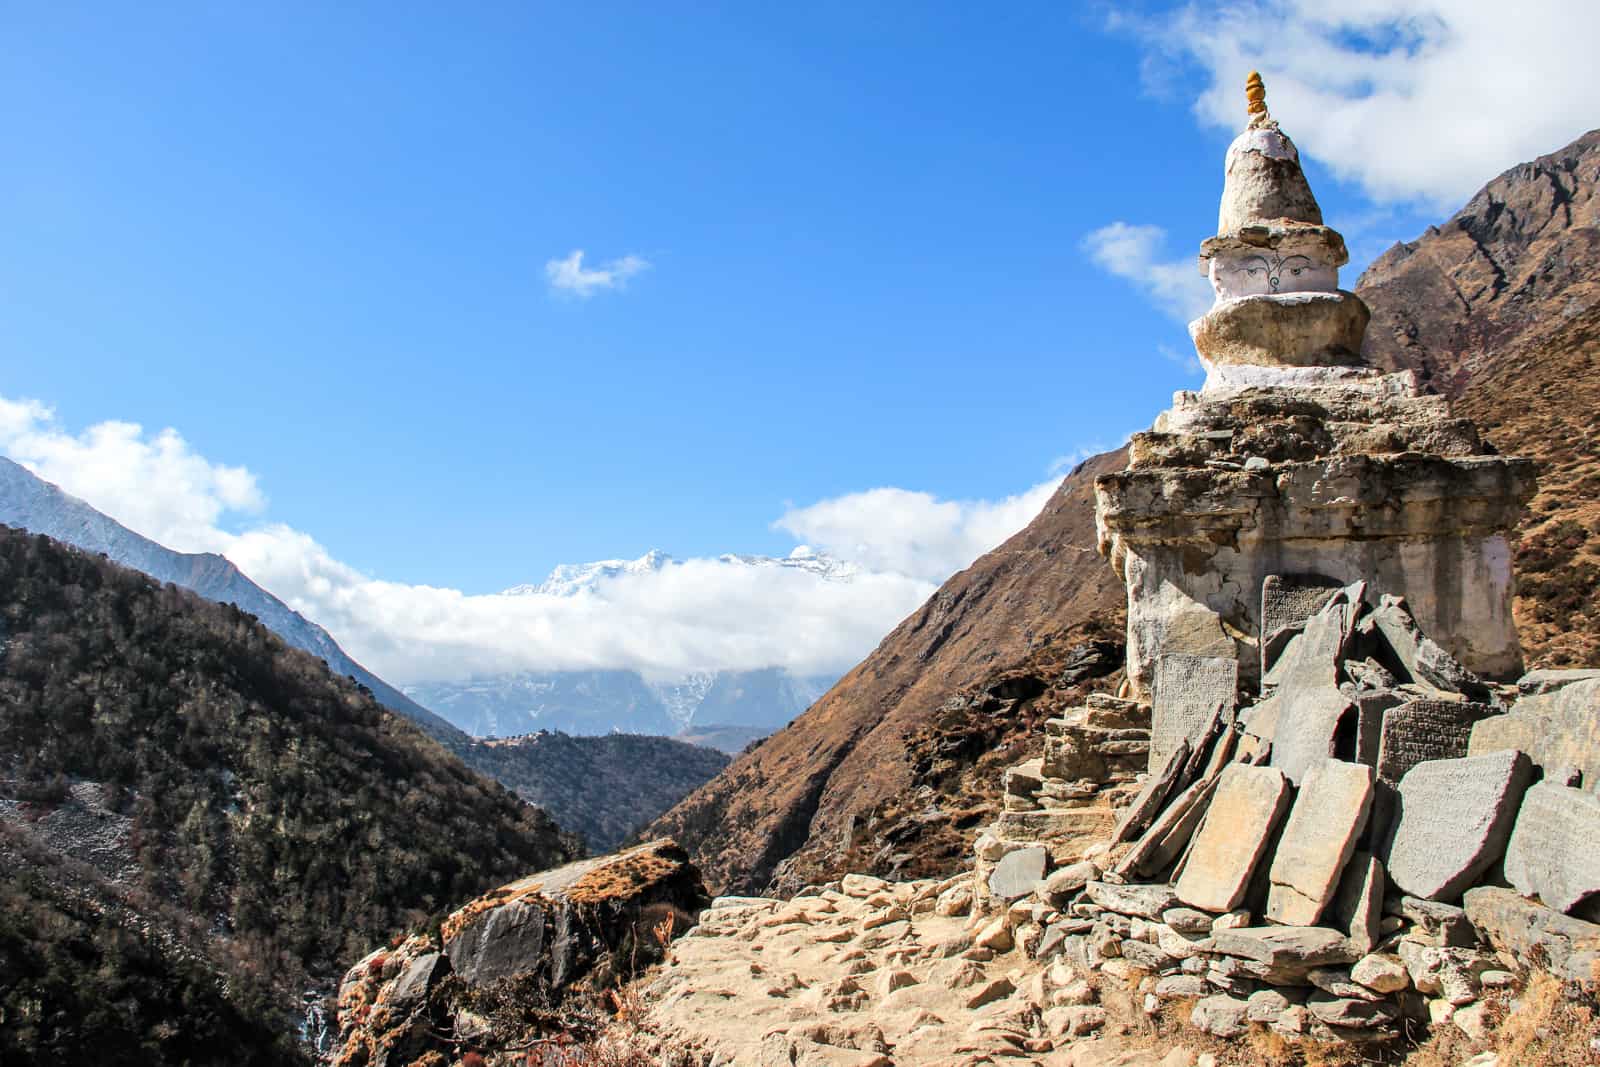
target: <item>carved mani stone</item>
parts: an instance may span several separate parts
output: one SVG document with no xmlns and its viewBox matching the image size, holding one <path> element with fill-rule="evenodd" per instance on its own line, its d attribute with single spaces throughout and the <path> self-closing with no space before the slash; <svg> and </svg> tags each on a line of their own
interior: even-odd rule
<svg viewBox="0 0 1600 1067">
<path fill-rule="evenodd" d="M 1398 786 L 1399 816 L 1388 851 L 1387 871 L 1391 881 L 1404 893 L 1430 900 L 1449 901 L 1456 899 L 1504 854 L 1521 799 L 1532 777 L 1532 765 L 1524 753 L 1513 751 L 1482 756 L 1424 762 L 1408 771 Z"/>
<path fill-rule="evenodd" d="M 1290 786 L 1282 772 L 1274 768 L 1232 764 L 1223 770 L 1203 823 L 1195 837 L 1175 890 L 1181 900 L 1192 907 L 1219 913 L 1231 911 L 1243 902 L 1249 890 L 1252 877 L 1289 802 Z"/>
<path fill-rule="evenodd" d="M 1310 689 L 1282 691 L 1271 699 L 1280 706 L 1270 763 L 1282 770 L 1292 782 L 1300 783 L 1311 767 L 1332 758 L 1356 763 L 1359 749 L 1359 711 L 1343 692 L 1329 686 L 1318 686 Z"/>
<path fill-rule="evenodd" d="M 1291 639 L 1301 632 L 1307 620 L 1321 611 L 1341 585 L 1334 579 L 1319 575 L 1268 575 L 1263 582 L 1261 594 L 1260 631 L 1261 672 L 1265 675 Z"/>
<path fill-rule="evenodd" d="M 1507 714 L 1486 719 L 1474 726 L 1469 750 L 1473 755 L 1504 749 L 1520 749 L 1527 752 L 1535 763 L 1547 771 L 1564 766 L 1579 769 L 1586 784 L 1600 783 L 1600 677 L 1584 678 L 1582 671 L 1564 672 L 1544 671 L 1528 675 L 1541 690 L 1521 698 Z M 1561 672 L 1574 677 L 1562 684 L 1552 684 Z"/>
<path fill-rule="evenodd" d="M 1427 761 L 1456 759 L 1468 755 L 1474 725 L 1495 713 L 1488 705 L 1440 700 L 1413 700 L 1384 711 L 1378 747 L 1377 771 L 1380 781 L 1396 786 L 1412 768 Z"/>
<path fill-rule="evenodd" d="M 1308 769 L 1275 852 L 1270 872 L 1271 885 L 1266 912 L 1268 920 L 1289 925 L 1313 926 L 1336 894 L 1342 872 L 1354 852 L 1369 815 L 1374 787 L 1372 768 L 1358 764 L 1326 759 Z"/>
<path fill-rule="evenodd" d="M 1148 766 L 1152 771 L 1165 767 L 1169 757 L 1184 740 L 1195 746 L 1220 711 L 1224 725 L 1231 724 L 1237 703 L 1238 665 L 1236 658 L 1200 656 L 1170 652 L 1157 658 L 1152 706 L 1152 723 Z"/>
<path fill-rule="evenodd" d="M 1578 789 L 1543 782 L 1529 788 L 1518 814 L 1505 857 L 1506 880 L 1524 895 L 1539 897 L 1547 906 L 1563 912 L 1571 912 L 1586 900 L 1591 900 L 1590 913 L 1600 902 L 1600 803 L 1600 797 Z"/>
</svg>

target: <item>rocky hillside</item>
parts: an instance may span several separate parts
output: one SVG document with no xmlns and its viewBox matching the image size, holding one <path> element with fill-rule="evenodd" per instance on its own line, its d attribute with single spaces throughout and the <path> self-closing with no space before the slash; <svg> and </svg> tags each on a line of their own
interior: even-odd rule
<svg viewBox="0 0 1600 1067">
<path fill-rule="evenodd" d="M 623 734 L 575 738 L 562 733 L 542 732 L 521 737 L 474 742 L 467 754 L 469 764 L 517 792 L 520 796 L 551 813 L 564 829 L 582 837 L 592 853 L 608 852 L 618 846 L 631 834 L 728 766 L 729 758 L 717 750 L 663 737 Z"/>
<path fill-rule="evenodd" d="M 929 874 L 951 867 L 961 852 L 950 839 L 971 839 L 978 809 L 998 804 L 992 775 L 972 773 L 984 747 L 964 747 L 961 731 L 944 737 L 946 721 L 984 722 L 990 748 L 1026 745 L 1029 703 L 1061 698 L 1043 649 L 1084 646 L 1091 637 L 1120 639 L 1123 592 L 1094 546 L 1093 478 L 1124 466 L 1121 451 L 1093 458 L 1070 476 L 1040 516 L 1012 539 L 955 577 L 797 721 L 736 761 L 653 826 L 685 843 L 717 891 L 790 890 L 853 870 Z M 1530 666 L 1600 662 L 1600 533 L 1594 501 L 1600 470 L 1596 361 L 1600 322 L 1600 130 L 1559 151 L 1497 177 L 1447 224 L 1384 254 L 1362 278 L 1357 290 L 1374 310 L 1366 355 L 1382 367 L 1408 368 L 1453 397 L 1501 451 L 1539 459 L 1543 481 L 1516 549 L 1519 621 Z M 943 754 L 942 782 L 969 782 L 955 811 L 934 801 L 940 791 L 923 769 L 929 752 Z M 1029 678 L 1009 695 L 987 690 L 1009 678 Z M 924 834 L 942 844 L 915 844 Z"/>
<path fill-rule="evenodd" d="M 115 562 L 193 591 L 211 601 L 235 604 L 256 617 L 288 644 L 326 661 L 335 674 L 351 677 L 371 690 L 381 704 L 416 721 L 431 735 L 447 743 L 466 741 L 464 734 L 357 663 L 324 630 L 251 581 L 228 559 L 213 553 L 179 553 L 133 531 L 9 459 L 0 456 L 0 523 L 42 534 L 93 553 L 102 553 Z"/>
<path fill-rule="evenodd" d="M 42 537 L 0 526 L 0 845 L 6 853 L 0 893 L 0 1056 L 6 1063 L 85 1062 L 114 1047 L 130 1050 L 121 1062 L 241 1062 L 236 1047 L 262 1047 L 266 1063 L 294 1057 L 260 1045 L 261 1032 L 287 1033 L 304 991 L 326 985 L 372 943 L 426 923 L 456 902 L 517 876 L 571 859 L 581 848 L 542 812 L 481 777 L 317 658 L 290 647 L 250 615 Z"/>
<path fill-rule="evenodd" d="M 1122 588 L 1094 550 L 1093 479 L 1124 464 L 1121 451 L 1092 459 L 1072 473 L 1033 524 L 956 576 L 795 722 L 737 758 L 730 767 L 651 826 L 650 833 L 673 837 L 689 849 L 711 887 L 725 893 L 765 887 L 783 866 L 784 882 L 797 885 L 843 872 L 845 854 L 881 851 L 867 823 L 880 806 L 897 825 L 917 826 L 916 835 L 961 837 L 982 818 L 964 798 L 940 804 L 941 785 L 955 788 L 980 754 L 1028 735 L 1027 705 L 1070 672 L 1067 663 L 1084 655 L 1099 665 L 1095 643 L 1120 639 Z"/>
</svg>

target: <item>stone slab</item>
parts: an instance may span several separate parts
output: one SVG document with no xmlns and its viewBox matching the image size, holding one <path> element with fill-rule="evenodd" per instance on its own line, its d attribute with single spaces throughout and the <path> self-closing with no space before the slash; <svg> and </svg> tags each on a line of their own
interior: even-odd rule
<svg viewBox="0 0 1600 1067">
<path fill-rule="evenodd" d="M 1326 760 L 1309 768 L 1296 798 L 1274 856 L 1269 875 L 1271 883 L 1265 915 L 1271 921 L 1289 925 L 1314 926 L 1335 895 L 1344 869 L 1354 852 L 1368 818 L 1374 791 L 1373 769 L 1359 764 Z"/>
<path fill-rule="evenodd" d="M 1186 739 L 1193 747 L 1220 711 L 1225 723 L 1231 723 L 1237 706 L 1238 663 L 1236 658 L 1192 655 L 1184 653 L 1168 653 L 1157 657 L 1155 669 L 1149 761 L 1150 769 L 1164 768 L 1170 755 Z"/>
<path fill-rule="evenodd" d="M 1403 597 L 1383 595 L 1377 607 L 1363 620 L 1363 628 L 1380 635 L 1394 657 L 1385 665 L 1402 680 L 1425 684 L 1444 691 L 1465 694 L 1474 699 L 1487 699 L 1488 689 L 1477 677 L 1463 667 L 1432 639 L 1423 634 L 1414 619 L 1409 606 Z"/>
<path fill-rule="evenodd" d="M 1600 925 L 1572 918 L 1523 897 L 1513 889 L 1483 885 L 1465 893 L 1464 908 L 1475 929 L 1497 950 L 1523 962 L 1542 956 L 1544 969 L 1561 978 L 1579 982 L 1593 982 L 1600 967 Z"/>
<path fill-rule="evenodd" d="M 1303 689 L 1322 686 L 1336 687 L 1339 681 L 1339 664 L 1346 656 L 1363 603 L 1365 582 L 1357 582 L 1350 586 L 1334 591 L 1320 611 L 1305 620 L 1301 633 L 1286 644 L 1262 680 L 1263 691 L 1287 687 Z"/>
<path fill-rule="evenodd" d="M 1311 767 L 1332 758 L 1355 762 L 1358 752 L 1359 730 L 1359 712 L 1348 696 L 1333 686 L 1318 685 L 1306 688 L 1284 686 L 1272 699 L 1279 705 L 1278 720 L 1274 734 L 1270 765 L 1279 769 L 1293 782 L 1299 784 Z"/>
<path fill-rule="evenodd" d="M 1493 864 L 1503 856 L 1522 797 L 1532 778 L 1532 764 L 1522 752 L 1506 752 L 1474 757 L 1430 761 L 1411 768 L 1398 786 L 1398 818 L 1388 849 L 1386 869 L 1390 880 L 1404 893 L 1431 900 L 1450 901 L 1458 898 Z"/>
<path fill-rule="evenodd" d="M 1473 726 L 1469 750 L 1472 755 L 1513 748 L 1526 752 L 1537 766 L 1547 770 L 1562 766 L 1578 768 L 1589 787 L 1600 783 L 1600 678 L 1579 680 L 1520 698 L 1508 714 L 1484 719 Z"/>
<path fill-rule="evenodd" d="M 1517 682 L 1518 691 L 1524 695 L 1536 695 L 1550 692 L 1579 681 L 1600 681 L 1600 669 L 1586 668 L 1584 669 L 1538 669 L 1525 673 Z"/>
<path fill-rule="evenodd" d="M 1161 812 L 1168 796 L 1186 766 L 1190 748 L 1188 740 L 1180 740 L 1176 748 L 1168 755 L 1159 773 L 1152 773 L 1146 780 L 1137 796 L 1120 817 L 1113 833 L 1112 842 L 1117 843 L 1137 837 Z"/>
<path fill-rule="evenodd" d="M 1335 579 L 1320 575 L 1306 574 L 1302 575 L 1269 575 L 1262 582 L 1259 630 L 1262 675 L 1266 674 L 1291 639 L 1302 631 L 1307 620 L 1321 611 L 1342 585 Z"/>
<path fill-rule="evenodd" d="M 1114 884 L 1098 881 L 1090 881 L 1085 886 L 1085 893 L 1089 899 L 1102 908 L 1119 914 L 1157 920 L 1163 911 L 1176 906 L 1178 900 L 1171 888 L 1165 885 Z"/>
<path fill-rule="evenodd" d="M 1426 761 L 1455 759 L 1469 755 L 1471 739 L 1477 724 L 1495 714 L 1494 709 L 1484 704 L 1438 700 L 1411 700 L 1383 711 L 1376 768 L 1379 780 L 1389 785 L 1397 785 L 1412 768 Z"/>
<path fill-rule="evenodd" d="M 1005 854 L 995 866 L 989 877 L 989 889 L 994 896 L 1009 902 L 1031 894 L 1043 880 L 1048 859 L 1046 848 L 1036 846 L 1014 850 Z"/>
<path fill-rule="evenodd" d="M 1577 789 L 1542 782 L 1531 787 L 1524 796 L 1505 855 L 1505 879 L 1525 895 L 1538 897 L 1545 905 L 1567 914 L 1600 893 L 1600 796 Z"/>
<path fill-rule="evenodd" d="M 1216 784 L 1216 778 L 1197 781 L 1172 801 L 1117 865 L 1116 873 L 1125 877 L 1158 874 L 1176 861 L 1193 836 L 1209 805 L 1210 798 Z"/>
<path fill-rule="evenodd" d="M 1272 967 L 1318 967 L 1353 963 L 1363 955 L 1354 949 L 1341 931 L 1322 927 L 1300 927 L 1269 926 L 1216 930 L 1213 934 L 1214 952 L 1253 961 Z"/>
<path fill-rule="evenodd" d="M 1333 903 L 1332 917 L 1340 929 L 1346 931 L 1354 948 L 1363 952 L 1372 952 L 1381 938 L 1381 927 L 1386 880 L 1382 864 L 1369 852 L 1356 852 L 1347 864 Z"/>
<path fill-rule="evenodd" d="M 1228 912 L 1238 907 L 1246 898 L 1252 877 L 1289 802 L 1290 786 L 1282 772 L 1274 768 L 1232 764 L 1223 770 L 1202 825 L 1197 832 L 1176 886 L 1177 896 L 1187 905 L 1213 912 Z"/>
</svg>

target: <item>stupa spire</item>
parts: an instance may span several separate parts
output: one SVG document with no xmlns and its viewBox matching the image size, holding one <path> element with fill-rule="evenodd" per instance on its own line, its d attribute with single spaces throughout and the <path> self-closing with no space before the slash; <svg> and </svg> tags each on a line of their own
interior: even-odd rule
<svg viewBox="0 0 1600 1067">
<path fill-rule="evenodd" d="M 1246 82 L 1247 113 L 1251 127 L 1263 125 L 1271 122 L 1270 116 L 1265 100 L 1266 91 L 1262 77 L 1258 71 L 1251 71 Z"/>
</svg>

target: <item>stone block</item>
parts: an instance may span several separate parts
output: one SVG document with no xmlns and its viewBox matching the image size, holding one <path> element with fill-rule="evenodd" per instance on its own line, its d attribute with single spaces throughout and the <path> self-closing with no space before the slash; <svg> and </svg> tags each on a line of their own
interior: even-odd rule
<svg viewBox="0 0 1600 1067">
<path fill-rule="evenodd" d="M 1282 772 L 1274 768 L 1232 764 L 1222 772 L 1204 821 L 1196 835 L 1175 891 L 1184 904 L 1212 912 L 1229 912 L 1244 902 L 1253 875 L 1289 802 L 1290 786 Z"/>
<path fill-rule="evenodd" d="M 1359 950 L 1369 952 L 1375 948 L 1381 936 L 1382 908 L 1386 881 L 1382 864 L 1368 852 L 1356 852 L 1347 864 L 1333 903 L 1333 918 L 1339 927 L 1347 932 L 1354 947 Z"/>
<path fill-rule="evenodd" d="M 1285 686 L 1272 699 L 1278 706 L 1276 728 L 1274 732 L 1270 765 L 1279 768 L 1293 783 L 1300 784 L 1310 767 L 1331 759 L 1338 759 L 1353 763 L 1357 760 L 1359 736 L 1359 713 L 1356 706 L 1347 695 L 1332 686 L 1320 685 L 1306 688 Z"/>
<path fill-rule="evenodd" d="M 1118 885 L 1092 880 L 1085 885 L 1085 893 L 1090 900 L 1104 909 L 1118 914 L 1158 920 L 1162 912 L 1177 905 L 1178 898 L 1171 888 L 1165 885 Z"/>
<path fill-rule="evenodd" d="M 1536 765 L 1548 771 L 1557 767 L 1574 767 L 1582 773 L 1582 780 L 1592 787 L 1600 781 L 1600 677 L 1580 679 L 1520 698 L 1507 714 L 1484 719 L 1473 726 L 1469 751 L 1473 755 L 1514 748 L 1526 752 Z"/>
<path fill-rule="evenodd" d="M 1429 943 L 1442 947 L 1469 948 L 1477 944 L 1477 937 L 1462 907 L 1405 895 L 1400 902 L 1400 914 L 1414 925 L 1407 937 L 1416 940 L 1425 940 Z"/>
<path fill-rule="evenodd" d="M 1504 854 L 1518 808 L 1533 773 L 1530 761 L 1522 752 L 1507 752 L 1475 757 L 1429 761 L 1409 770 L 1398 786 L 1399 814 L 1386 859 L 1388 877 L 1402 892 L 1425 899 L 1447 901 L 1456 899 Z"/>
<path fill-rule="evenodd" d="M 1559 911 L 1571 913 L 1586 901 L 1600 905 L 1600 818 L 1600 796 L 1564 786 L 1540 782 L 1529 789 L 1523 799 L 1505 855 L 1505 879 L 1523 894 L 1537 897 L 1547 905 Z"/>
<path fill-rule="evenodd" d="M 1237 704 L 1238 682 L 1238 661 L 1232 656 L 1204 656 L 1181 653 L 1167 653 L 1156 657 L 1149 759 L 1151 771 L 1165 767 L 1170 754 L 1186 739 L 1192 748 L 1220 713 L 1225 723 L 1231 723 Z"/>
<path fill-rule="evenodd" d="M 1476 703 L 1421 699 L 1408 701 L 1383 711 L 1376 768 L 1379 780 L 1394 787 L 1414 767 L 1423 762 L 1461 758 L 1469 754 L 1471 737 L 1477 724 L 1496 713 L 1491 706 Z"/>
<path fill-rule="evenodd" d="M 1247 1001 L 1223 994 L 1217 994 L 1200 1000 L 1195 1005 L 1190 1016 L 1190 1025 L 1201 1031 L 1226 1040 L 1242 1036 L 1248 1030 Z"/>
<path fill-rule="evenodd" d="M 1270 921 L 1301 926 L 1314 925 L 1335 895 L 1342 874 L 1365 827 L 1373 795 L 1373 773 L 1370 767 L 1327 759 L 1311 767 L 1296 798 L 1270 868 L 1271 886 L 1265 915 Z"/>
<path fill-rule="evenodd" d="M 989 877 L 989 889 L 995 897 L 1009 902 L 1031 894 L 1043 880 L 1048 858 L 1047 849 L 1037 846 L 1014 850 L 1006 854 L 995 866 Z"/>
<path fill-rule="evenodd" d="M 1307 971 L 1313 967 L 1335 966 L 1353 963 L 1362 955 L 1340 931 L 1319 927 L 1290 927 L 1272 926 L 1217 930 L 1213 932 L 1214 949 L 1217 953 L 1259 963 L 1271 968 L 1302 968 Z"/>
<path fill-rule="evenodd" d="M 1520 961 L 1542 958 L 1544 968 L 1557 977 L 1576 982 L 1593 982 L 1600 965 L 1600 925 L 1572 918 L 1538 903 L 1527 900 L 1514 890 L 1500 887 L 1484 886 L 1470 889 L 1464 897 L 1464 908 L 1475 929 L 1498 951 Z"/>
<path fill-rule="evenodd" d="M 1342 584 L 1335 579 L 1320 575 L 1268 575 L 1262 584 L 1259 629 L 1259 641 L 1262 675 L 1266 675 L 1289 641 L 1303 631 L 1306 621 L 1323 609 Z"/>
</svg>

